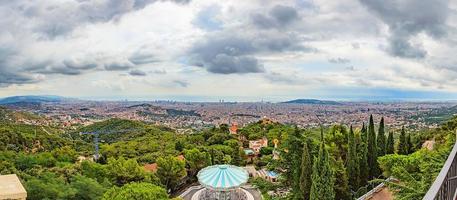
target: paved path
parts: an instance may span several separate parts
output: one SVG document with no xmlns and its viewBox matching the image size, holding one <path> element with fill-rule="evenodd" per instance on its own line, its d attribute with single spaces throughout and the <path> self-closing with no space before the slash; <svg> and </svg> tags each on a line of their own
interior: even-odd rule
<svg viewBox="0 0 457 200">
<path fill-rule="evenodd" d="M 201 189 L 199 190 L 193 194 L 192 198 L 190 199 L 193 200 L 198 200 L 199 197 L 202 191 L 206 190 L 205 189 Z"/>
<path fill-rule="evenodd" d="M 247 198 L 246 200 L 258 200 L 253 198 L 255 197 L 250 193 L 250 192 L 245 189 L 242 188 L 241 190 L 244 192 Z M 193 200 L 199 200 L 199 195 L 206 189 L 201 189 L 199 190 L 193 194 L 192 198 L 190 199 Z"/>
<path fill-rule="evenodd" d="M 186 191 L 180 195 L 179 197 L 183 198 L 185 200 L 191 200 L 195 193 L 198 191 L 202 190 L 203 187 L 199 186 L 193 186 L 189 188 Z"/>
</svg>

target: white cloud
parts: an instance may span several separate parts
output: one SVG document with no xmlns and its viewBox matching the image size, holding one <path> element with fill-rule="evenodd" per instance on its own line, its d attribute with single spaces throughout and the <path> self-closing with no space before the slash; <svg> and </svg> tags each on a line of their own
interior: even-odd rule
<svg viewBox="0 0 457 200">
<path fill-rule="evenodd" d="M 438 13 L 443 6 L 422 15 L 414 6 L 400 8 L 416 13 L 413 15 L 395 15 L 395 20 L 419 19 L 430 16 L 440 22 L 439 26 L 426 24 L 420 29 L 422 20 L 413 20 L 416 28 L 407 34 L 398 36 L 401 28 L 393 30 L 395 24 L 387 14 L 370 0 L 313 1 L 303 0 L 266 1 L 262 0 L 244 1 L 233 0 L 225 1 L 200 0 L 187 3 L 180 1 L 125 1 L 121 4 L 113 5 L 104 0 L 77 1 L 73 0 L 57 1 L 47 0 L 39 3 L 30 1 L 1 1 L 0 10 L 0 95 L 35 93 L 74 96 L 114 95 L 119 96 L 189 95 L 198 96 L 237 96 L 241 99 L 253 99 L 271 95 L 298 96 L 310 94 L 318 88 L 346 87 L 385 88 L 404 90 L 441 91 L 457 92 L 457 59 L 453 54 L 457 49 L 457 4 L 451 1 L 447 7 L 448 14 Z M 427 53 L 419 56 L 418 49 Z M 120 76 L 131 73 L 137 76 Z M 202 67 L 191 66 L 200 63 Z"/>
</svg>

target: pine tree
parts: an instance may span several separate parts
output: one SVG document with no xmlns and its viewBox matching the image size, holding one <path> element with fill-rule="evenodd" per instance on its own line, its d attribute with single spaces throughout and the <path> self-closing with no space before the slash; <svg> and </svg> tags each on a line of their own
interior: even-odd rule
<svg viewBox="0 0 457 200">
<path fill-rule="evenodd" d="M 376 134 L 374 128 L 373 116 L 371 114 L 370 117 L 368 129 L 368 143 L 367 141 L 368 147 L 367 146 L 368 152 L 368 165 L 370 169 L 369 173 L 369 177 L 372 178 L 377 177 L 378 173 L 378 167 L 377 158 L 378 158 L 376 142 Z"/>
<path fill-rule="evenodd" d="M 312 180 L 312 184 L 310 194 L 310 200 L 335 200 L 335 194 L 334 187 L 335 179 L 329 161 L 329 155 L 325 147 L 323 136 L 323 131 L 321 126 L 321 144 L 319 150 L 318 157 L 314 157 L 313 167 Z"/>
<path fill-rule="evenodd" d="M 394 142 L 393 133 L 394 132 L 390 131 L 387 139 L 386 150 L 386 154 L 393 154 L 395 153 L 394 146 Z"/>
<path fill-rule="evenodd" d="M 384 156 L 386 153 L 386 140 L 385 131 L 384 122 L 384 118 L 382 117 L 380 122 L 378 131 L 377 140 L 377 145 L 378 149 L 377 154 L 379 156 Z"/>
<path fill-rule="evenodd" d="M 401 133 L 399 139 L 398 150 L 398 154 L 404 155 L 408 154 L 408 149 L 406 139 L 404 127 L 402 127 Z"/>
<path fill-rule="evenodd" d="M 350 188 L 352 191 L 356 191 L 358 189 L 359 175 L 359 167 L 357 153 L 357 148 L 355 140 L 355 138 L 352 126 L 350 126 L 350 129 L 348 137 L 348 146 L 347 167 L 347 172 Z"/>
<path fill-rule="evenodd" d="M 301 167 L 300 184 L 300 189 L 302 194 L 302 198 L 299 199 L 308 199 L 310 195 L 311 186 L 312 184 L 311 180 L 312 170 L 311 156 L 309 151 L 309 147 L 307 142 L 306 141 L 303 147 L 303 151 L 301 163 Z"/>
</svg>

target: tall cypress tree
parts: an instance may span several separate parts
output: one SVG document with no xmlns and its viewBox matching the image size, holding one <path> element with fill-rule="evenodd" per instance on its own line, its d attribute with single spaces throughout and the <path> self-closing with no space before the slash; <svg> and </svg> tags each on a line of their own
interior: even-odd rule
<svg viewBox="0 0 457 200">
<path fill-rule="evenodd" d="M 349 183 L 350 189 L 355 192 L 358 188 L 359 184 L 358 185 L 359 179 L 359 167 L 357 153 L 357 148 L 355 140 L 355 138 L 352 126 L 350 126 L 350 129 L 348 137 L 348 146 L 347 167 L 347 172 Z"/>
<path fill-rule="evenodd" d="M 394 146 L 394 142 L 393 133 L 394 132 L 390 131 L 387 139 L 386 148 L 386 154 L 393 154 L 395 153 Z"/>
<path fill-rule="evenodd" d="M 303 150 L 303 145 L 301 132 L 299 128 L 296 126 L 294 132 L 289 135 L 286 141 L 287 149 L 288 147 L 288 152 L 284 154 L 287 169 L 286 176 L 292 189 L 292 193 L 297 195 L 297 196 L 301 197 L 300 183 L 301 167 L 301 162 Z"/>
<path fill-rule="evenodd" d="M 368 147 L 367 146 L 368 152 L 368 165 L 370 168 L 369 173 L 369 177 L 372 178 L 377 177 L 378 173 L 378 167 L 377 158 L 378 158 L 376 142 L 376 135 L 374 125 L 373 117 L 374 116 L 370 115 L 368 130 L 368 143 L 367 141 Z"/>
<path fill-rule="evenodd" d="M 404 155 L 408 154 L 408 149 L 406 139 L 404 127 L 402 127 L 401 132 L 399 139 L 398 150 L 398 154 Z"/>
<path fill-rule="evenodd" d="M 300 187 L 302 197 L 296 199 L 308 199 L 310 196 L 310 192 L 312 183 L 311 181 L 312 169 L 311 156 L 309 150 L 308 142 L 305 142 L 303 147 L 303 151 L 301 163 Z"/>
<path fill-rule="evenodd" d="M 369 173 L 370 171 L 368 163 L 368 151 L 367 138 L 368 132 L 367 134 L 367 129 L 364 122 L 363 122 L 361 131 L 357 138 L 358 144 L 357 150 L 357 154 L 359 159 L 358 161 L 359 167 L 359 187 L 362 186 L 366 185 L 369 179 Z"/>
<path fill-rule="evenodd" d="M 409 154 L 413 153 L 413 145 L 411 139 L 411 133 L 408 133 L 407 137 L 406 138 L 406 148 L 407 146 L 406 150 L 407 154 Z"/>
<path fill-rule="evenodd" d="M 385 131 L 384 122 L 384 118 L 382 117 L 380 122 L 378 131 L 377 140 L 377 150 L 378 148 L 377 154 L 378 156 L 382 156 L 386 154 L 386 140 Z"/>
<path fill-rule="evenodd" d="M 361 138 L 366 144 L 367 140 L 367 128 L 366 130 L 365 122 L 363 122 L 361 132 Z"/>
<path fill-rule="evenodd" d="M 350 200 L 351 198 L 351 191 L 348 182 L 348 175 L 345 168 L 343 163 L 344 163 L 340 156 L 337 160 L 333 165 L 334 167 L 334 173 L 336 178 L 335 179 L 335 187 L 334 189 L 336 198 L 339 200 Z"/>
<path fill-rule="evenodd" d="M 318 157 L 314 158 L 313 166 L 312 179 L 312 183 L 309 200 L 334 200 L 335 198 L 334 184 L 335 182 L 333 171 L 331 168 L 329 160 L 329 156 L 324 144 L 323 135 L 323 130 L 321 126 L 321 144 L 319 150 Z"/>
<path fill-rule="evenodd" d="M 368 164 L 368 154 L 367 156 L 368 151 L 366 141 L 361 140 L 361 142 L 359 145 L 358 151 L 359 165 L 359 174 L 360 172 L 359 179 L 359 186 L 363 186 L 366 185 L 369 179 L 369 172 L 370 170 Z"/>
</svg>

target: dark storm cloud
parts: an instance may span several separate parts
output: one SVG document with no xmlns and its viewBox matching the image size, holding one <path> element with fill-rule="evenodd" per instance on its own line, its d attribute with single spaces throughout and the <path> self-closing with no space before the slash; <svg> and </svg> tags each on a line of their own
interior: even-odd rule
<svg viewBox="0 0 457 200">
<path fill-rule="evenodd" d="M 208 72 L 223 74 L 228 74 L 237 73 L 241 74 L 248 73 L 260 73 L 265 71 L 262 63 L 256 58 L 256 54 L 263 53 L 279 53 L 289 51 L 316 52 L 314 48 L 308 47 L 301 45 L 299 40 L 292 35 L 282 34 L 271 35 L 258 33 L 253 36 L 241 35 L 227 32 L 225 33 L 218 33 L 204 39 L 204 40 L 194 44 L 190 51 L 191 63 L 193 65 L 205 68 Z"/>
<path fill-rule="evenodd" d="M 389 38 L 390 45 L 388 49 L 389 53 L 395 56 L 407 58 L 423 58 L 427 56 L 427 51 L 420 45 L 419 44 L 413 45 L 407 40 L 409 39 L 402 36 L 398 36 L 394 35 Z"/>
<path fill-rule="evenodd" d="M 443 37 L 446 33 L 447 29 L 446 22 L 448 16 L 449 10 L 448 6 L 449 0 L 424 1 L 410 0 L 387 0 L 383 1 L 375 0 L 358 0 L 370 10 L 374 12 L 381 20 L 389 26 L 391 36 L 389 38 L 389 46 L 387 50 L 391 55 L 400 57 L 411 58 L 423 58 L 427 55 L 427 51 L 422 48 L 420 44 L 413 44 L 410 39 L 419 33 L 423 32 L 436 39 Z"/>
<path fill-rule="evenodd" d="M 82 70 L 94 69 L 95 68 L 99 65 L 98 64 L 94 62 L 82 61 L 78 61 L 70 59 L 66 60 L 64 60 L 63 63 L 65 67 L 73 69 Z"/>
<path fill-rule="evenodd" d="M 81 74 L 83 70 L 91 69 L 93 68 L 88 68 L 87 66 L 67 65 L 64 63 L 53 63 L 52 61 L 48 60 L 46 61 L 25 61 L 20 68 L 22 72 L 26 73 L 45 74 L 52 74 L 73 75 L 77 75 Z M 71 63 L 74 64 L 76 63 Z M 77 68 L 80 67 L 82 68 Z"/>
<path fill-rule="evenodd" d="M 207 71 L 214 73 L 226 74 L 237 73 L 256 73 L 264 71 L 263 66 L 259 64 L 256 58 L 251 56 L 249 56 L 258 50 L 253 46 L 252 42 L 244 38 L 234 36 L 224 37 L 217 36 L 208 38 L 205 41 L 195 44 L 191 50 L 192 58 L 192 64 L 200 67 L 204 67 Z"/>
<path fill-rule="evenodd" d="M 0 87 L 4 87 L 8 86 L 12 84 L 21 84 L 32 83 L 37 82 L 37 80 L 29 76 L 23 75 L 22 74 L 9 72 L 4 69 L 3 70 L 0 66 Z"/>
<path fill-rule="evenodd" d="M 119 71 L 125 71 L 130 69 L 136 65 L 126 60 L 118 60 L 110 61 L 111 60 L 96 61 L 94 58 L 86 57 L 78 59 L 68 59 L 58 62 L 50 60 L 40 61 L 24 61 L 18 68 L 24 73 L 49 74 L 75 75 L 79 75 L 87 71 L 94 70 Z M 10 66 L 13 64 L 7 64 Z"/>
<path fill-rule="evenodd" d="M 338 57 L 336 58 L 331 58 L 327 60 L 331 63 L 338 64 L 345 64 L 350 63 L 350 60 L 346 58 L 342 58 Z"/>
<path fill-rule="evenodd" d="M 257 73 L 265 71 L 263 67 L 256 58 L 247 56 L 232 56 L 225 54 L 219 54 L 214 57 L 212 61 L 207 67 L 207 71 L 214 73 L 226 74 L 239 73 L 241 74 L 246 73 Z"/>
<path fill-rule="evenodd" d="M 298 14 L 295 8 L 287 6 L 279 5 L 277 5 L 270 10 L 270 15 L 280 23 L 285 24 L 287 24 L 293 21 L 298 18 Z"/>
<path fill-rule="evenodd" d="M 253 24 L 258 27 L 267 29 L 268 28 L 275 27 L 276 25 L 275 21 L 271 18 L 263 14 L 257 13 L 253 14 L 250 17 Z"/>
<path fill-rule="evenodd" d="M 173 83 L 181 87 L 188 87 L 189 83 L 185 81 L 179 80 L 174 80 Z"/>
<path fill-rule="evenodd" d="M 115 61 L 117 62 L 112 62 L 104 65 L 105 70 L 110 71 L 124 71 L 132 68 L 133 66 L 134 68 L 134 64 L 130 62 L 123 62 Z"/>
<path fill-rule="evenodd" d="M 21 84 L 32 83 L 36 82 L 35 78 L 32 77 L 23 73 L 19 72 L 14 68 L 11 65 L 10 67 L 9 58 L 15 56 L 16 54 L 16 49 L 13 47 L 5 45 L 0 44 L 0 87 L 4 87 L 8 86 L 12 84 Z"/>
<path fill-rule="evenodd" d="M 280 5 L 275 5 L 267 14 L 257 13 L 251 15 L 251 20 L 254 25 L 260 28 L 268 29 L 273 28 L 280 28 L 286 26 L 290 24 L 298 19 L 298 13 L 296 9 L 292 7 Z"/>
<path fill-rule="evenodd" d="M 128 58 L 130 62 L 136 65 L 151 63 L 156 62 L 159 60 L 155 59 L 154 55 L 150 54 L 151 53 L 135 52 Z"/>
<path fill-rule="evenodd" d="M 128 73 L 132 76 L 146 76 L 146 72 L 142 71 L 137 69 L 138 70 L 133 70 Z"/>
<path fill-rule="evenodd" d="M 51 67 L 44 69 L 35 71 L 38 73 L 45 74 L 54 74 L 71 75 L 79 75 L 82 73 L 81 70 L 76 69 L 72 68 L 70 68 L 63 66 L 53 66 L 55 67 Z"/>
<path fill-rule="evenodd" d="M 254 45 L 256 46 L 259 51 L 281 52 L 286 51 L 294 51 L 313 52 L 317 52 L 317 49 L 307 46 L 301 45 L 299 39 L 292 35 L 282 34 L 284 35 L 274 36 L 267 35 L 263 36 L 261 33 L 258 37 L 253 40 Z"/>
<path fill-rule="evenodd" d="M 238 56 L 247 54 L 251 54 L 257 51 L 257 50 L 253 45 L 251 40 L 239 36 L 231 35 L 225 36 L 221 34 L 217 34 L 206 38 L 207 39 L 196 44 L 192 49 L 192 53 L 198 53 L 203 60 L 211 60 L 216 56 L 220 54 L 224 54 L 232 56 Z"/>
</svg>

